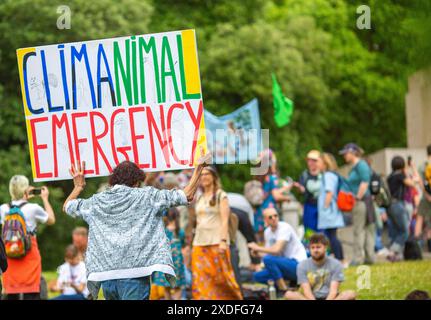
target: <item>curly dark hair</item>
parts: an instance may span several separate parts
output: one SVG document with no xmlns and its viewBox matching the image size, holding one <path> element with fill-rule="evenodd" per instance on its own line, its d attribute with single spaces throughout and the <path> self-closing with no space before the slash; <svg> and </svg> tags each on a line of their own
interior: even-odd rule
<svg viewBox="0 0 431 320">
<path fill-rule="evenodd" d="M 135 187 L 137 183 L 144 181 L 146 176 L 144 172 L 134 163 L 130 161 L 124 161 L 117 166 L 113 171 L 109 179 L 109 184 L 112 186 L 119 184 L 124 185 L 131 187 Z"/>
</svg>

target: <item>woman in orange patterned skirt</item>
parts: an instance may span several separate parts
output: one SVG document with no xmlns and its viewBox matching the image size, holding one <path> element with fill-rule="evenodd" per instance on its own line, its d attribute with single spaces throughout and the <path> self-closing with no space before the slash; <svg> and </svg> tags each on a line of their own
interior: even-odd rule
<svg viewBox="0 0 431 320">
<path fill-rule="evenodd" d="M 227 196 L 220 186 L 220 181 L 216 170 L 212 167 L 205 167 L 201 174 L 201 186 L 204 192 L 197 200 L 195 208 L 196 216 L 196 228 L 193 243 L 191 262 L 192 276 L 192 298 L 196 300 L 237 300 L 242 299 L 240 288 L 236 281 L 230 259 L 228 226 L 230 211 Z"/>
</svg>

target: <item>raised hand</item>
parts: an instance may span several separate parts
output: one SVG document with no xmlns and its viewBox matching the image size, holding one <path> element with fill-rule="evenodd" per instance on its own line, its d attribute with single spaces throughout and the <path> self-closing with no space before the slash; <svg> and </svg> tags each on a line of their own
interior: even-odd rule
<svg viewBox="0 0 431 320">
<path fill-rule="evenodd" d="M 212 153 L 210 152 L 206 152 L 208 153 L 204 154 L 204 149 L 201 145 L 200 148 L 200 153 L 201 157 L 197 160 L 197 164 L 201 166 L 206 166 L 210 164 L 211 164 L 212 160 Z"/>
<path fill-rule="evenodd" d="M 75 188 L 79 188 L 84 189 L 85 185 L 86 185 L 84 171 L 85 173 L 85 161 L 83 161 L 81 166 L 81 162 L 80 164 L 79 162 L 76 168 L 73 164 L 69 170 L 70 173 L 73 178 L 73 180 Z"/>
<path fill-rule="evenodd" d="M 30 199 L 34 197 L 34 193 L 33 195 L 32 190 L 36 189 L 35 188 L 34 186 L 29 186 L 25 192 L 24 196 L 25 200 L 26 200 Z"/>
<path fill-rule="evenodd" d="M 47 187 L 46 186 L 42 186 L 44 187 L 41 187 L 41 198 L 44 200 L 48 200 L 49 196 L 49 191 Z"/>
</svg>

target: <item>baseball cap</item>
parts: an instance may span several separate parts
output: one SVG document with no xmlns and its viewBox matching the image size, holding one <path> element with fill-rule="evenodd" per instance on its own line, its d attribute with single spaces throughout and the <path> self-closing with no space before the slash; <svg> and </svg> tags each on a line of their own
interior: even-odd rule
<svg viewBox="0 0 431 320">
<path fill-rule="evenodd" d="M 320 157 L 320 152 L 317 150 L 312 150 L 308 152 L 306 159 L 318 160 Z"/>
<path fill-rule="evenodd" d="M 349 143 L 345 145 L 339 152 L 340 155 L 343 155 L 349 152 L 357 152 L 362 153 L 363 151 L 357 144 L 353 143 Z"/>
</svg>

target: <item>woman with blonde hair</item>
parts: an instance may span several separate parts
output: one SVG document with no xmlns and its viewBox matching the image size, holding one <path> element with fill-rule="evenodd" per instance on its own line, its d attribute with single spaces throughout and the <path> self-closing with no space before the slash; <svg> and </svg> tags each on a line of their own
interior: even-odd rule
<svg viewBox="0 0 431 320">
<path fill-rule="evenodd" d="M 8 300 L 17 300 L 22 299 L 27 300 L 36 300 L 40 299 L 41 262 L 41 258 L 36 237 L 36 228 L 39 223 L 50 225 L 55 224 L 55 217 L 54 212 L 48 199 L 49 195 L 48 188 L 44 186 L 40 190 L 40 196 L 43 202 L 44 208 L 34 203 L 29 203 L 28 200 L 35 196 L 36 189 L 29 185 L 28 179 L 22 175 L 16 175 L 11 178 L 9 185 L 9 189 L 11 197 L 11 202 L 0 206 L 1 224 L 4 226 L 8 216 L 12 209 L 20 214 L 24 217 L 27 233 L 30 237 L 31 244 L 29 249 L 23 257 L 19 258 L 14 258 L 8 257 L 8 270 L 3 274 L 4 288 Z M 2 234 L 4 239 L 8 235 Z M 3 233 L 6 233 L 5 229 L 4 227 Z M 8 241 L 13 239 L 5 239 Z"/>
<path fill-rule="evenodd" d="M 235 300 L 242 299 L 240 288 L 236 280 L 231 262 L 229 247 L 230 242 L 228 229 L 230 210 L 227 195 L 221 188 L 220 181 L 216 170 L 212 167 L 205 167 L 201 174 L 201 187 L 203 191 L 202 195 L 198 198 L 195 206 L 196 222 L 195 234 L 192 245 L 191 270 L 192 268 L 192 298 L 196 300 L 204 299 L 207 300 Z"/>
<path fill-rule="evenodd" d="M 342 214 L 337 205 L 337 196 L 339 187 L 340 179 L 336 172 L 338 168 L 336 161 L 333 155 L 329 153 L 322 153 L 318 161 L 319 168 L 322 173 L 322 181 L 320 191 L 318 198 L 318 229 L 324 231 L 325 235 L 329 238 L 331 250 L 337 260 L 344 260 L 342 246 L 337 236 L 337 229 L 343 227 L 344 227 L 344 220 Z"/>
</svg>

